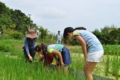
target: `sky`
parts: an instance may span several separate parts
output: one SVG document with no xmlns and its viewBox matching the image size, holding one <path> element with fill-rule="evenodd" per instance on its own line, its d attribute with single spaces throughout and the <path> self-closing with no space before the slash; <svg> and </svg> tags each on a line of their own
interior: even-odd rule
<svg viewBox="0 0 120 80">
<path fill-rule="evenodd" d="M 5 3 L 5 5 L 11 9 L 16 10 L 14 9 L 18 9 L 20 10 L 27 15 L 28 15 L 30 14 L 30 18 L 34 21 L 33 22 L 39 26 L 42 26 L 49 31 L 55 33 L 57 33 L 59 29 L 63 34 L 64 28 L 65 28 L 69 26 L 74 28 L 77 27 L 83 26 L 84 27 L 88 29 L 86 30 L 93 31 L 96 29 L 101 30 L 99 29 L 106 27 L 104 26 L 109 26 L 114 25 L 118 27 L 120 27 L 120 0 L 0 0 L 1 2 Z"/>
</svg>

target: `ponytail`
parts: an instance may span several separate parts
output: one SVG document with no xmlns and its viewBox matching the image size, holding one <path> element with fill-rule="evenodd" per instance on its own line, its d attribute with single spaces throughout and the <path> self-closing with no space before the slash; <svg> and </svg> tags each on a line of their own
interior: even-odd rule
<svg viewBox="0 0 120 80">
<path fill-rule="evenodd" d="M 73 32 L 75 30 L 86 30 L 86 28 L 82 27 L 76 27 L 75 29 L 71 27 L 66 27 L 64 30 L 63 36 L 66 41 L 68 33 L 69 32 Z"/>
<path fill-rule="evenodd" d="M 41 47 L 43 51 L 44 58 L 46 61 L 46 57 L 47 47 L 44 43 L 41 43 Z"/>
</svg>

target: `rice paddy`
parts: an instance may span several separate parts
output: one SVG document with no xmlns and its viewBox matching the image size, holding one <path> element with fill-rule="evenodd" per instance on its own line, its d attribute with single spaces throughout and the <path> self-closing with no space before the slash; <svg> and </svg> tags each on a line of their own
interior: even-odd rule
<svg viewBox="0 0 120 80">
<path fill-rule="evenodd" d="M 0 43 L 0 80 L 33 80 L 61 80 L 59 79 L 64 80 L 84 80 L 82 76 L 78 78 L 77 78 L 75 74 L 71 73 L 70 72 L 68 77 L 61 72 L 60 76 L 58 76 L 55 68 L 48 68 L 51 70 L 48 72 L 46 72 L 45 68 L 44 68 L 42 63 L 38 62 L 38 55 L 35 56 L 35 61 L 32 63 L 26 63 L 24 59 L 23 50 L 22 51 L 23 41 L 21 40 L 1 40 Z M 94 70 L 93 74 L 108 78 L 110 78 L 116 80 L 120 80 L 120 50 L 119 52 L 120 46 L 118 45 L 104 45 L 105 54 L 104 55 L 101 60 L 101 62 L 99 62 Z M 72 64 L 68 67 L 71 69 L 83 71 L 84 61 L 84 59 L 81 48 L 80 46 L 70 46 L 66 45 L 66 47 L 70 50 L 71 54 Z M 7 49 L 6 47 L 7 45 Z M 97 80 L 96 78 L 95 80 Z M 53 63 L 54 65 L 54 62 Z"/>
</svg>

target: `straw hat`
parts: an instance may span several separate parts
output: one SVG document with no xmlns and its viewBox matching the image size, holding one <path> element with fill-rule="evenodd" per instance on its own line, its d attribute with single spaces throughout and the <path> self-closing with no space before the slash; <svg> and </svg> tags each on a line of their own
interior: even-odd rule
<svg viewBox="0 0 120 80">
<path fill-rule="evenodd" d="M 37 38 L 38 37 L 34 29 L 30 29 L 27 35 L 26 36 L 26 37 L 31 38 Z"/>
</svg>

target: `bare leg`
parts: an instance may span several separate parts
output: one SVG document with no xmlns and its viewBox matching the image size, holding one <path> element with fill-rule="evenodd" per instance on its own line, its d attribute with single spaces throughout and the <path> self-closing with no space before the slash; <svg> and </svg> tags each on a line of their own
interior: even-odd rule
<svg viewBox="0 0 120 80">
<path fill-rule="evenodd" d="M 97 63 L 98 62 L 89 62 L 87 61 L 84 66 L 84 70 L 85 76 L 87 80 L 93 80 L 93 78 L 92 73 Z"/>
</svg>

